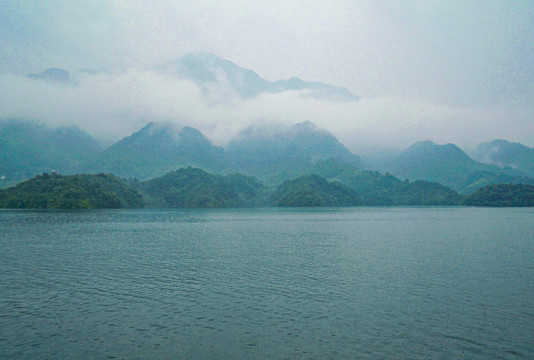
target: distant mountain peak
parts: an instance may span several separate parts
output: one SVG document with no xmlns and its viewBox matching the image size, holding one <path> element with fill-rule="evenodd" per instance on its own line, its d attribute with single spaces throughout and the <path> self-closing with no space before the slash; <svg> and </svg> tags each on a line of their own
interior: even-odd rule
<svg viewBox="0 0 534 360">
<path fill-rule="evenodd" d="M 492 183 L 507 182 L 534 182 L 534 180 L 526 177 L 526 173 L 509 168 L 499 168 L 495 166 L 477 162 L 456 145 L 452 144 L 438 145 L 430 141 L 422 141 L 414 144 L 397 157 L 388 170 L 395 175 L 405 179 L 416 180 L 423 180 L 441 183 L 466 194 L 471 193 L 480 187 Z"/>
<path fill-rule="evenodd" d="M 70 73 L 68 71 L 58 68 L 54 68 L 52 67 L 40 73 L 36 73 L 28 74 L 27 77 L 33 79 L 43 80 L 51 82 L 62 83 L 68 83 L 71 79 Z"/>
<path fill-rule="evenodd" d="M 449 143 L 442 145 L 437 144 L 430 140 L 415 142 L 412 146 L 405 150 L 403 154 L 410 154 L 412 155 L 417 153 L 420 156 L 432 156 L 436 154 L 447 155 L 454 157 L 458 157 L 466 159 L 470 157 L 460 148 L 457 145 Z"/>
<path fill-rule="evenodd" d="M 331 134 L 326 130 L 319 127 L 316 124 L 309 120 L 305 120 L 305 121 L 291 125 L 279 124 L 280 123 L 262 124 L 260 123 L 252 125 L 240 131 L 237 138 L 233 139 L 238 141 L 245 138 L 252 139 L 262 139 L 275 138 L 279 140 L 284 139 L 292 139 L 299 135 L 313 133 Z"/>
<path fill-rule="evenodd" d="M 520 170 L 531 176 L 534 176 L 534 148 L 530 148 L 520 143 L 515 143 L 500 139 L 497 139 L 492 141 L 478 145 L 471 153 L 474 159 L 483 163 L 488 164 L 496 165 L 500 167 L 509 167 Z"/>
<path fill-rule="evenodd" d="M 304 131 L 315 131 L 320 130 L 316 124 L 309 120 L 305 120 L 304 122 L 298 123 L 293 126 L 293 128 Z"/>
<path fill-rule="evenodd" d="M 241 67 L 230 61 L 209 53 L 200 52 L 187 54 L 176 60 L 161 66 L 158 70 L 166 74 L 188 78 L 201 86 L 205 92 L 209 92 L 210 88 L 215 84 L 221 85 L 221 90 L 232 90 L 244 99 L 254 98 L 265 93 L 279 93 L 287 91 L 303 91 L 302 96 L 331 101 L 342 102 L 358 101 L 359 97 L 350 92 L 347 88 L 325 84 L 320 82 L 308 82 L 295 77 L 289 79 L 272 82 L 265 80 L 252 70 Z"/>
<path fill-rule="evenodd" d="M 367 166 L 358 155 L 352 153 L 333 135 L 326 130 L 319 127 L 309 120 L 291 126 L 276 124 L 250 127 L 241 132 L 239 136 L 228 145 L 228 152 L 232 158 L 238 159 L 239 165 L 244 166 L 249 173 L 260 176 L 271 171 L 281 171 L 304 163 L 311 164 L 324 160 L 333 159 L 342 163 L 349 164 L 362 168 Z"/>
<path fill-rule="evenodd" d="M 217 169 L 222 166 L 223 149 L 213 145 L 200 131 L 191 127 L 183 127 L 174 123 L 161 121 L 149 123 L 141 129 L 122 139 L 104 151 L 88 165 L 88 170 L 92 172 L 99 171 L 110 172 L 122 176 L 134 176 L 140 179 L 146 179 L 186 165 L 190 165 Z"/>
<path fill-rule="evenodd" d="M 189 126 L 183 126 L 167 121 L 152 121 L 136 132 L 134 132 L 131 136 L 158 139 L 166 138 L 173 142 L 186 138 L 191 140 L 195 139 L 210 142 L 200 130 Z"/>
</svg>

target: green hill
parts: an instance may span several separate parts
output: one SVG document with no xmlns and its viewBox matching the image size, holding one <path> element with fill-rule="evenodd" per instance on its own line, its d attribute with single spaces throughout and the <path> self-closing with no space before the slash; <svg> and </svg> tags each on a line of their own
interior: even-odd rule
<svg viewBox="0 0 534 360">
<path fill-rule="evenodd" d="M 383 174 L 376 171 L 365 170 L 361 170 L 353 166 L 332 160 L 320 161 L 313 165 L 301 171 L 300 175 L 305 174 L 315 174 L 332 181 L 337 181 L 355 190 L 362 200 L 365 205 L 383 205 L 387 206 L 396 205 L 458 205 L 463 201 L 463 197 L 455 191 L 441 184 L 425 181 L 402 181 L 389 173 Z M 292 171 L 288 173 L 278 173 L 276 178 L 281 179 L 288 177 L 295 176 L 296 171 Z"/>
<path fill-rule="evenodd" d="M 355 206 L 362 205 L 362 201 L 355 191 L 338 182 L 330 182 L 323 178 L 316 175 L 305 175 L 295 179 L 286 181 L 278 187 L 272 196 L 272 201 L 276 206 L 287 207 L 308 207 L 331 206 Z"/>
<path fill-rule="evenodd" d="M 139 208 L 143 206 L 143 201 L 139 193 L 128 185 L 122 180 L 112 175 L 106 174 L 91 175 L 85 174 L 64 176 L 57 174 L 48 174 L 44 173 L 4 190 L 0 190 L 0 208 L 48 209 L 93 209 L 116 208 Z"/>
<path fill-rule="evenodd" d="M 201 169 L 189 167 L 170 172 L 163 176 L 140 183 L 139 188 L 147 199 L 147 205 L 154 207 L 197 208 L 216 208 L 265 205 L 265 188 L 255 178 L 237 174 L 223 176 L 211 174 Z"/>
<path fill-rule="evenodd" d="M 506 207 L 530 207 L 534 206 L 534 186 L 530 185 L 514 184 L 493 184 L 480 189 L 466 199 L 465 205 L 470 206 Z"/>
</svg>

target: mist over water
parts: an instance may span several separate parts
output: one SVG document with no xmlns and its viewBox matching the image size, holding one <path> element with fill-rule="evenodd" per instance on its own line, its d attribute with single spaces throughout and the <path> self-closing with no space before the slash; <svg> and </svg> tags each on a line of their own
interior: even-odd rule
<svg viewBox="0 0 534 360">
<path fill-rule="evenodd" d="M 116 358 L 162 359 L 173 358 L 334 358 L 405 359 L 428 358 L 530 358 L 534 355 L 532 297 L 534 293 L 532 209 L 410 208 L 353 208 L 339 209 L 160 211 L 0 211 L 1 276 L 0 287 L 0 358 L 75 358 L 79 359 Z"/>
</svg>

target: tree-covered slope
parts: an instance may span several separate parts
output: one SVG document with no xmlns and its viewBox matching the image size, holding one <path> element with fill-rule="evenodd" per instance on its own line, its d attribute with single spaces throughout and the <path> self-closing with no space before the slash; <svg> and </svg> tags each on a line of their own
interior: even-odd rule
<svg viewBox="0 0 534 360">
<path fill-rule="evenodd" d="M 286 181 L 278 187 L 272 196 L 272 201 L 276 206 L 289 207 L 308 207 L 331 206 L 355 206 L 362 205 L 362 201 L 356 192 L 348 187 L 338 182 L 330 182 L 320 176 L 314 175 L 305 175 L 295 179 Z"/>
<path fill-rule="evenodd" d="M 116 208 L 138 208 L 143 206 L 141 195 L 122 180 L 112 175 L 106 174 L 91 175 L 87 174 L 71 175 L 64 176 L 56 174 L 48 174 L 44 173 L 4 190 L 0 190 L 0 208 L 50 209 L 93 209 Z"/>
<path fill-rule="evenodd" d="M 498 183 L 506 181 L 517 183 L 534 183 L 534 179 L 528 177 L 520 171 L 510 168 L 500 168 L 496 166 L 479 163 L 471 158 L 462 150 L 453 144 L 437 145 L 429 141 L 424 141 L 413 145 L 396 158 L 390 169 L 393 174 L 402 178 L 413 180 L 423 180 L 440 183 L 450 187 L 462 193 L 470 194 L 486 184 Z"/>
<path fill-rule="evenodd" d="M 179 169 L 157 178 L 140 183 L 139 188 L 146 197 L 147 205 L 155 207 L 196 208 L 215 208 L 265 205 L 265 190 L 262 184 L 253 178 L 239 174 L 235 174 L 223 176 L 209 173 L 201 169 L 188 167 Z"/>
<path fill-rule="evenodd" d="M 530 185 L 516 184 L 492 184 L 478 190 L 466 199 L 465 205 L 470 206 L 506 207 L 530 207 L 534 206 L 534 186 Z"/>
<path fill-rule="evenodd" d="M 73 173 L 77 171 L 82 163 L 98 153 L 102 148 L 100 142 L 95 139 L 88 134 L 75 127 L 64 127 L 52 128 L 38 122 L 12 119 L 0 120 L 0 187 L 8 186 L 41 173 L 55 171 L 62 173 Z"/>
<path fill-rule="evenodd" d="M 376 171 L 365 170 L 361 170 L 349 165 L 330 160 L 326 161 L 318 162 L 315 166 L 307 170 L 310 173 L 314 173 L 331 180 L 339 181 L 345 185 L 350 187 L 356 191 L 366 205 L 458 205 L 463 201 L 463 197 L 455 191 L 441 184 L 427 181 L 402 181 L 389 173 L 383 174 Z"/>
<path fill-rule="evenodd" d="M 85 165 L 84 172 L 108 172 L 123 177 L 134 177 L 142 180 L 160 176 L 169 171 L 185 166 L 193 166 L 200 167 L 214 171 L 223 169 L 224 149 L 213 145 L 200 131 L 190 127 L 178 128 L 169 124 L 149 123 L 145 127 L 129 136 L 124 138 L 101 153 Z"/>
</svg>

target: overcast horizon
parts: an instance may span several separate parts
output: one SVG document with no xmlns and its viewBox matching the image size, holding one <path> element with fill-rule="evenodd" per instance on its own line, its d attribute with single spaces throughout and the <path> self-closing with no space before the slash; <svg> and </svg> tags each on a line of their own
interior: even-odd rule
<svg viewBox="0 0 534 360">
<path fill-rule="evenodd" d="M 534 2 L 474 1 L 468 3 L 457 1 L 337 1 L 318 3 L 276 1 L 265 4 L 243 1 L 221 3 L 213 1 L 168 3 L 164 2 L 90 1 L 68 3 L 52 0 L 0 4 L 2 17 L 0 57 L 0 118 L 17 117 L 39 120 L 52 125 L 75 124 L 96 136 L 114 138 L 127 135 L 152 120 L 164 120 L 198 128 L 217 143 L 224 143 L 246 126 L 262 121 L 292 124 L 309 120 L 330 131 L 348 147 L 356 151 L 370 147 L 406 147 L 415 142 L 429 139 L 437 143 L 453 143 L 465 147 L 499 138 L 534 146 Z M 262 95 L 252 99 L 227 98 L 223 101 L 207 100 L 198 85 L 185 79 L 170 78 L 154 72 L 155 68 L 192 52 L 209 52 L 250 70 L 270 81 L 293 77 L 345 87 L 362 99 L 358 102 L 342 103 L 306 98 L 295 92 Z M 24 75 L 39 72 L 51 67 L 61 68 L 73 72 L 82 69 L 104 69 L 107 73 L 84 77 L 76 86 L 68 87 L 28 80 Z"/>
</svg>

